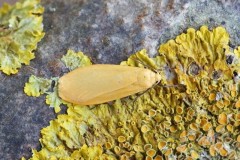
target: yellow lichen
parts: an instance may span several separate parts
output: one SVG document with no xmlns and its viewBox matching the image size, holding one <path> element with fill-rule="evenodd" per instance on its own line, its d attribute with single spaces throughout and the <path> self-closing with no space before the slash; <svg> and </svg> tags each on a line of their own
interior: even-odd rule
<svg viewBox="0 0 240 160">
<path fill-rule="evenodd" d="M 153 159 L 156 160 L 163 160 L 162 156 L 158 155 Z"/>
<path fill-rule="evenodd" d="M 145 144 L 144 146 L 144 150 L 147 151 L 150 149 L 152 149 L 152 145 L 150 144 Z"/>
<path fill-rule="evenodd" d="M 64 61 L 64 64 L 70 69 L 68 70 L 73 70 L 79 67 L 87 66 L 92 64 L 89 58 L 81 52 L 77 52 L 77 53 L 72 50 L 68 50 L 66 55 L 64 55 L 61 59 L 63 63 Z"/>
<path fill-rule="evenodd" d="M 216 98 L 216 94 L 215 93 L 211 93 L 209 96 L 209 100 L 212 101 L 214 101 Z"/>
<path fill-rule="evenodd" d="M 191 134 L 189 135 L 188 136 L 188 140 L 190 141 L 194 141 L 196 138 L 195 134 Z"/>
<path fill-rule="evenodd" d="M 218 123 L 224 125 L 228 124 L 227 123 L 227 115 L 225 113 L 221 113 L 220 115 L 219 113 L 218 119 Z"/>
<path fill-rule="evenodd" d="M 118 142 L 122 143 L 126 141 L 126 138 L 123 136 L 119 136 L 118 138 Z"/>
<path fill-rule="evenodd" d="M 221 133 L 225 132 L 225 125 L 218 125 L 216 128 L 216 132 Z"/>
<path fill-rule="evenodd" d="M 24 91 L 28 96 L 31 96 L 38 97 L 42 94 L 46 93 L 49 89 L 51 85 L 51 80 L 46 79 L 42 78 L 38 78 L 38 77 L 32 75 L 29 79 L 29 82 L 25 84 Z"/>
<path fill-rule="evenodd" d="M 177 114 L 174 118 L 175 122 L 176 122 L 178 123 L 182 121 L 182 117 L 178 115 Z"/>
<path fill-rule="evenodd" d="M 108 141 L 105 145 L 106 149 L 111 149 L 112 148 L 112 144 L 109 142 Z"/>
<path fill-rule="evenodd" d="M 47 79 L 38 77 L 31 75 L 33 76 L 30 76 L 29 80 L 26 84 L 25 82 L 24 91 L 28 96 L 40 97 L 39 96 L 43 94 L 47 94 L 46 99 L 46 104 L 47 104 L 51 107 L 53 107 L 55 112 L 57 113 L 61 111 L 60 105 L 64 103 L 64 104 L 68 103 L 64 101 L 58 96 L 58 88 L 56 87 L 58 84 L 58 78 L 56 77 L 50 78 L 52 79 Z M 76 63 L 81 67 L 91 65 L 91 63 L 90 59 L 81 52 L 79 52 L 75 53 L 74 51 L 70 50 L 68 50 L 67 54 L 64 56 L 63 56 L 62 60 L 64 63 L 69 69 L 70 70 L 74 69 Z M 50 91 L 51 88 L 53 88 L 53 91 Z"/>
<path fill-rule="evenodd" d="M 41 151 L 34 151 L 33 157 L 38 153 L 43 153 L 42 156 L 53 155 L 57 155 L 57 157 L 70 157 L 73 152 L 79 150 L 82 146 L 87 144 L 88 147 L 101 146 L 101 153 L 107 156 L 111 156 L 117 159 L 169 159 L 173 158 L 186 159 L 202 159 L 211 157 L 224 158 L 229 156 L 239 158 L 239 152 L 240 142 L 239 134 L 240 116 L 238 104 L 239 98 L 239 83 L 238 79 L 234 78 L 234 71 L 239 70 L 240 65 L 226 63 L 226 57 L 231 51 L 229 44 L 229 36 L 225 29 L 221 27 L 217 27 L 211 31 L 204 25 L 200 30 L 188 29 L 187 32 L 180 35 L 174 40 L 170 40 L 159 47 L 160 54 L 154 58 L 149 58 L 144 49 L 133 55 L 126 61 L 120 64 L 125 65 L 141 67 L 147 66 L 154 69 L 162 69 L 160 72 L 162 79 L 158 86 L 156 86 L 140 96 L 133 95 L 129 97 L 114 101 L 112 104 L 103 104 L 92 106 L 77 106 L 67 103 L 68 108 L 67 114 L 59 115 L 57 119 L 51 121 L 50 125 L 41 131 L 42 137 L 40 140 L 42 147 Z"/>
<path fill-rule="evenodd" d="M 191 153 L 191 158 L 196 159 L 200 158 L 199 157 L 199 155 L 196 151 L 192 150 Z"/>
<path fill-rule="evenodd" d="M 154 109 L 150 109 L 148 112 L 148 114 L 150 117 L 154 117 L 156 115 L 156 111 Z"/>
<path fill-rule="evenodd" d="M 167 143 L 163 141 L 162 141 L 158 143 L 158 149 L 161 150 L 162 150 L 166 147 Z"/>
<path fill-rule="evenodd" d="M 148 156 L 153 157 L 155 156 L 156 152 L 154 149 L 149 149 L 146 153 Z"/>
<path fill-rule="evenodd" d="M 176 148 L 177 152 L 183 153 L 186 152 L 187 148 L 186 143 L 185 145 L 181 145 Z"/>
<path fill-rule="evenodd" d="M 202 129 L 205 131 L 207 131 L 211 129 L 212 128 L 212 124 L 209 122 L 207 122 L 207 123 L 203 125 Z"/>
<path fill-rule="evenodd" d="M 237 142 L 239 142 L 240 144 L 240 135 L 238 135 L 237 138 Z"/>
<path fill-rule="evenodd" d="M 51 86 L 53 82 L 55 82 L 55 84 L 58 79 L 58 78 L 47 79 L 38 77 L 31 75 L 33 76 L 30 76 L 29 80 L 26 84 L 25 82 L 24 91 L 26 95 L 31 96 L 38 97 L 43 94 L 47 94 L 46 99 L 46 104 L 47 104 L 51 107 L 53 107 L 56 113 L 60 112 L 60 106 L 64 101 L 58 97 L 58 91 L 56 87 L 52 86 Z M 54 87 L 54 91 L 52 92 L 48 91 L 52 88 L 50 87 Z"/>
<path fill-rule="evenodd" d="M 237 107 L 235 108 L 240 108 L 240 100 L 238 100 L 235 105 Z"/>
<path fill-rule="evenodd" d="M 228 151 L 224 148 L 220 148 L 219 150 L 219 154 L 223 157 L 226 157 L 228 155 Z"/>
<path fill-rule="evenodd" d="M 42 15 L 44 8 L 40 4 L 40 0 L 21 0 L 15 4 L 16 5 L 11 6 L 5 3 L 0 9 L 0 71 L 8 75 L 17 73 L 22 64 L 29 65 L 30 61 L 35 57 L 33 52 L 36 48 L 38 43 L 44 36 L 42 20 Z"/>
<path fill-rule="evenodd" d="M 209 152 L 212 157 L 216 156 L 215 146 L 213 145 L 212 144 L 209 148 Z"/>
<path fill-rule="evenodd" d="M 143 133 L 147 133 L 145 132 L 149 131 L 149 129 L 147 125 L 143 125 L 141 128 L 141 130 Z"/>
<path fill-rule="evenodd" d="M 211 142 L 210 142 L 208 137 L 206 136 L 201 137 L 198 141 L 198 143 L 200 146 L 204 146 L 204 147 L 212 145 L 211 144 Z"/>
</svg>

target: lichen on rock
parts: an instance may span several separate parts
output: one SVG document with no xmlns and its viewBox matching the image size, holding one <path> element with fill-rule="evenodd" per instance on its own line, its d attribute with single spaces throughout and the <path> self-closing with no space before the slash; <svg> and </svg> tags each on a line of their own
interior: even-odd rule
<svg viewBox="0 0 240 160">
<path fill-rule="evenodd" d="M 60 105 L 63 104 L 68 104 L 58 96 L 58 87 L 57 89 L 58 81 L 59 77 L 53 77 L 49 79 L 45 78 L 37 77 L 33 75 L 31 75 L 27 83 L 25 83 L 24 90 L 25 94 L 29 96 L 38 97 L 43 94 L 46 94 L 46 102 L 49 106 L 54 108 L 55 113 L 57 113 L 61 111 Z M 66 55 L 63 56 L 61 60 L 70 71 L 76 68 L 77 67 L 83 67 L 92 64 L 89 58 L 81 52 L 75 52 L 72 50 L 68 50 Z"/>
<path fill-rule="evenodd" d="M 26 83 L 24 89 L 25 94 L 27 94 L 29 96 L 39 97 L 41 95 L 45 93 L 50 89 L 51 85 L 51 80 L 43 78 L 40 78 L 33 75 L 31 75 L 29 79 L 29 82 Z"/>
<path fill-rule="evenodd" d="M 5 3 L 1 9 L 0 7 L 0 70 L 4 73 L 8 75 L 17 73 L 22 64 L 29 65 L 30 61 L 35 57 L 33 52 L 36 48 L 38 43 L 44 36 L 42 20 L 43 20 L 42 15 L 44 8 L 40 4 L 40 0 L 21 0 L 15 4 L 16 5 L 11 6 Z"/>
<path fill-rule="evenodd" d="M 174 40 L 170 40 L 159 47 L 159 55 L 154 58 L 148 57 L 146 50 L 142 50 L 131 56 L 128 60 L 120 64 L 141 67 L 147 66 L 159 72 L 162 76 L 162 81 L 156 86 L 140 96 L 134 95 L 109 103 L 91 106 L 81 106 L 65 103 L 68 107 L 67 114 L 59 115 L 56 119 L 51 121 L 49 126 L 41 130 L 42 136 L 40 140 L 42 147 L 40 151 L 33 150 L 33 155 L 32 159 L 74 159 L 75 154 L 80 159 L 158 159 L 197 159 L 201 158 L 220 159 L 240 159 L 240 148 L 239 128 L 240 122 L 239 80 L 236 78 L 239 73 L 238 56 L 239 48 L 232 52 L 229 46 L 229 36 L 226 30 L 220 26 L 211 31 L 204 25 L 200 30 L 190 29 L 187 32 L 180 35 Z M 231 55 L 232 64 L 227 57 Z"/>
<path fill-rule="evenodd" d="M 83 52 L 75 52 L 72 50 L 68 50 L 66 55 L 64 55 L 61 59 L 61 60 L 70 71 L 71 71 L 79 67 L 87 66 L 92 64 L 90 58 L 83 54 Z"/>
</svg>

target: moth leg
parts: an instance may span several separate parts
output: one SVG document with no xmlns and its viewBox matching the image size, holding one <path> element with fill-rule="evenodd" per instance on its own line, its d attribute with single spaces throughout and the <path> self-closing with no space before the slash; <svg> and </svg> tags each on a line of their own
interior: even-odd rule
<svg viewBox="0 0 240 160">
<path fill-rule="evenodd" d="M 95 109 L 97 105 L 90 105 L 89 108 L 91 110 Z"/>
<path fill-rule="evenodd" d="M 141 93 L 138 94 L 137 97 L 134 98 L 133 103 L 134 105 L 137 99 L 138 98 L 151 89 L 153 87 L 151 87 L 147 89 Z"/>
</svg>

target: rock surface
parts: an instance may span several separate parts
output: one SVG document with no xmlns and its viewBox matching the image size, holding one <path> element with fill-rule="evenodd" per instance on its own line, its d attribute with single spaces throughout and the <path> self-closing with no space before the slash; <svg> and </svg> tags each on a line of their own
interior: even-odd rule
<svg viewBox="0 0 240 160">
<path fill-rule="evenodd" d="M 240 19 L 239 15 L 240 11 L 240 2 L 227 0 L 163 0 L 159 1 L 155 0 L 142 0 L 138 1 L 126 0 L 59 0 L 55 1 L 49 0 L 42 0 L 41 4 L 45 7 L 44 20 L 44 27 L 46 35 L 39 44 L 36 53 L 36 58 L 31 62 L 30 66 L 23 66 L 17 75 L 7 76 L 0 72 L 0 159 L 18 159 L 24 156 L 27 158 L 31 156 L 31 148 L 40 148 L 38 140 L 40 136 L 40 129 L 48 125 L 48 122 L 56 116 L 52 108 L 48 108 L 44 101 L 44 97 L 36 98 L 26 96 L 23 92 L 23 87 L 31 74 L 47 78 L 56 76 L 60 76 L 66 71 L 59 59 L 68 49 L 72 49 L 76 51 L 82 51 L 91 57 L 94 63 L 110 63 L 117 64 L 121 61 L 126 60 L 129 55 L 145 47 L 153 57 L 157 53 L 157 49 L 160 43 L 166 42 L 168 39 L 173 38 L 190 27 L 198 28 L 204 24 L 212 28 L 220 25 L 225 27 L 230 34 L 232 47 L 240 45 Z"/>
</svg>

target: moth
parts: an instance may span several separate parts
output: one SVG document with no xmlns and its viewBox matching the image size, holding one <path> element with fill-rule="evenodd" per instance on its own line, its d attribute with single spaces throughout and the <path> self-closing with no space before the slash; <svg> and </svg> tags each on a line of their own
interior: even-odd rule
<svg viewBox="0 0 240 160">
<path fill-rule="evenodd" d="M 127 66 L 118 65 L 102 64 L 92 65 L 78 68 L 68 73 L 60 78 L 58 83 L 58 93 L 60 97 L 64 100 L 75 104 L 86 105 L 91 105 L 103 103 L 122 98 L 140 92 L 145 91 L 161 80 L 160 74 L 154 72 L 149 69 Z"/>
</svg>

